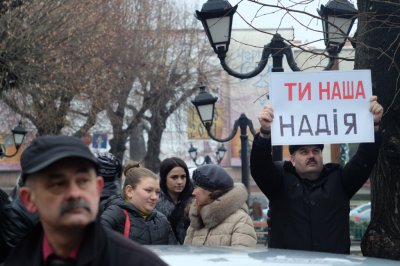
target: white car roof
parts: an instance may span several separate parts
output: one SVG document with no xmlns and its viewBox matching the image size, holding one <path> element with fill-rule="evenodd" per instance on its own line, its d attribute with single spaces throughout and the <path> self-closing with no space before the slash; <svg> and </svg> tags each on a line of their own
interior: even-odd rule
<svg viewBox="0 0 400 266">
<path fill-rule="evenodd" d="M 169 266 L 207 266 L 211 265 L 222 266 L 257 266 L 261 265 L 276 266 L 320 266 L 324 265 L 337 266 L 369 265 L 390 266 L 399 266 L 399 261 L 379 259 L 352 255 L 347 255 L 291 250 L 269 249 L 265 247 L 249 248 L 223 247 L 207 247 L 203 246 L 199 247 L 189 246 L 147 246 L 165 261 Z"/>
</svg>

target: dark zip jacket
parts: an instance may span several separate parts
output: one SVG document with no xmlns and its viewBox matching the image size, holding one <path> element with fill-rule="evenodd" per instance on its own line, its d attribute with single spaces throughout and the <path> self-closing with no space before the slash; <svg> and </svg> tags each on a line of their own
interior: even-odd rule
<svg viewBox="0 0 400 266">
<path fill-rule="evenodd" d="M 125 226 L 125 221 L 126 217 L 122 209 L 127 210 L 130 220 L 131 227 L 129 233 L 129 238 L 143 245 L 166 245 L 170 244 L 175 245 L 178 243 L 167 219 L 166 216 L 154 209 L 150 215 L 145 219 L 134 205 L 125 201 L 119 196 L 117 197 L 111 197 L 110 200 L 113 203 L 107 207 L 101 215 L 101 223 L 107 227 L 123 234 Z"/>
</svg>

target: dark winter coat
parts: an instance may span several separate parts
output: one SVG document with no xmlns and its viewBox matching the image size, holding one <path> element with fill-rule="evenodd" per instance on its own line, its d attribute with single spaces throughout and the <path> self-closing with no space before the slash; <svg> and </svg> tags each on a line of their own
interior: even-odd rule
<svg viewBox="0 0 400 266">
<path fill-rule="evenodd" d="M 2 243 L 0 263 L 3 261 L 8 254 L 28 233 L 39 221 L 39 215 L 28 212 L 23 205 L 18 195 L 13 201 L 6 205 L 2 206 L 0 213 L 0 235 Z"/>
<path fill-rule="evenodd" d="M 10 250 L 10 248 L 7 243 L 4 233 L 3 233 L 5 229 L 5 225 L 9 219 L 8 220 L 8 215 L 6 211 L 10 204 L 10 202 L 8 198 L 8 195 L 4 190 L 0 189 L 0 263 L 4 261 L 4 260 L 7 256 Z"/>
<path fill-rule="evenodd" d="M 77 266 L 120 266 L 132 265 L 139 266 L 166 266 L 166 264 L 159 258 L 147 249 L 125 238 L 121 235 L 105 228 L 98 221 L 89 225 L 83 240 L 79 248 Z M 43 236 L 43 229 L 39 223 L 32 231 L 12 252 L 4 264 L 4 266 L 25 265 L 35 266 L 44 265 L 43 260 L 42 246 Z"/>
<path fill-rule="evenodd" d="M 168 195 L 161 191 L 159 200 L 156 206 L 157 210 L 165 215 L 170 223 L 176 237 L 180 244 L 183 244 L 186 234 L 187 228 L 189 227 L 190 221 L 188 215 L 185 214 L 185 209 L 191 200 L 179 201 L 176 205 Z"/>
<path fill-rule="evenodd" d="M 123 211 L 123 209 L 127 210 L 130 220 L 131 226 L 129 234 L 129 238 L 143 245 L 164 245 L 171 244 L 173 245 L 178 244 L 170 225 L 165 215 L 159 212 L 154 209 L 150 215 L 145 220 L 136 207 L 119 197 L 119 200 L 113 201 L 114 205 L 108 206 L 101 216 L 101 222 L 104 226 L 119 232 L 123 235 L 126 217 Z"/>
<path fill-rule="evenodd" d="M 349 225 L 349 200 L 362 186 L 368 178 L 377 158 L 379 146 L 379 135 L 375 136 L 376 143 L 366 143 L 360 144 L 358 150 L 349 163 L 342 167 L 337 164 L 325 164 L 319 178 L 313 182 L 300 178 L 295 169 L 290 162 L 273 162 L 271 155 L 271 141 L 256 135 L 253 143 L 250 160 L 252 176 L 259 187 L 268 198 L 270 202 L 270 224 L 269 247 L 275 248 L 308 250 L 348 254 L 350 250 Z"/>
<path fill-rule="evenodd" d="M 106 181 L 108 182 L 104 182 L 104 186 L 100 197 L 100 212 L 104 211 L 111 200 L 113 198 L 120 195 L 121 191 L 120 185 L 119 181 Z"/>
</svg>

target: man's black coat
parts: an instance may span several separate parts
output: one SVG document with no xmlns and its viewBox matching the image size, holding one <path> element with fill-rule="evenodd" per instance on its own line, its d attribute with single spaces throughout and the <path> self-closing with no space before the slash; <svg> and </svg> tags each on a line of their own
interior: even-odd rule
<svg viewBox="0 0 400 266">
<path fill-rule="evenodd" d="M 76 266 L 123 266 L 127 265 L 144 266 L 167 266 L 164 262 L 149 250 L 137 244 L 130 240 L 125 238 L 120 234 L 105 228 L 97 221 L 88 226 L 83 241 L 80 245 L 77 262 Z M 3 266 L 14 265 L 28 265 L 35 266 L 44 265 L 42 249 L 43 241 L 43 230 L 40 223 L 13 249 Z"/>
<path fill-rule="evenodd" d="M 373 168 L 378 155 L 379 141 L 375 143 L 364 143 L 360 144 L 357 152 L 349 162 L 343 167 L 338 164 L 325 164 L 319 178 L 313 182 L 300 178 L 291 162 L 272 162 L 270 139 L 265 139 L 257 134 L 253 143 L 250 160 L 252 176 L 259 187 L 268 198 L 270 202 L 269 247 L 274 248 L 307 250 L 350 254 L 349 221 L 349 211 L 350 199 L 362 186 L 368 178 Z M 376 139 L 381 136 L 375 135 Z"/>
</svg>

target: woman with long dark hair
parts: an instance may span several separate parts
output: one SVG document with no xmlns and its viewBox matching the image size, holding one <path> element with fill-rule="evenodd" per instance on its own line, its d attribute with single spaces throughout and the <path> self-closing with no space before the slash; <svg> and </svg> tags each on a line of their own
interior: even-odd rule
<svg viewBox="0 0 400 266">
<path fill-rule="evenodd" d="M 169 221 L 179 243 L 182 244 L 186 235 L 186 231 L 190 222 L 185 210 L 186 206 L 190 203 L 192 197 L 193 185 L 190 179 L 188 167 L 182 159 L 175 157 L 171 157 L 162 161 L 160 167 L 160 187 L 161 189 L 160 198 L 157 204 L 156 209 L 166 215 Z"/>
</svg>

